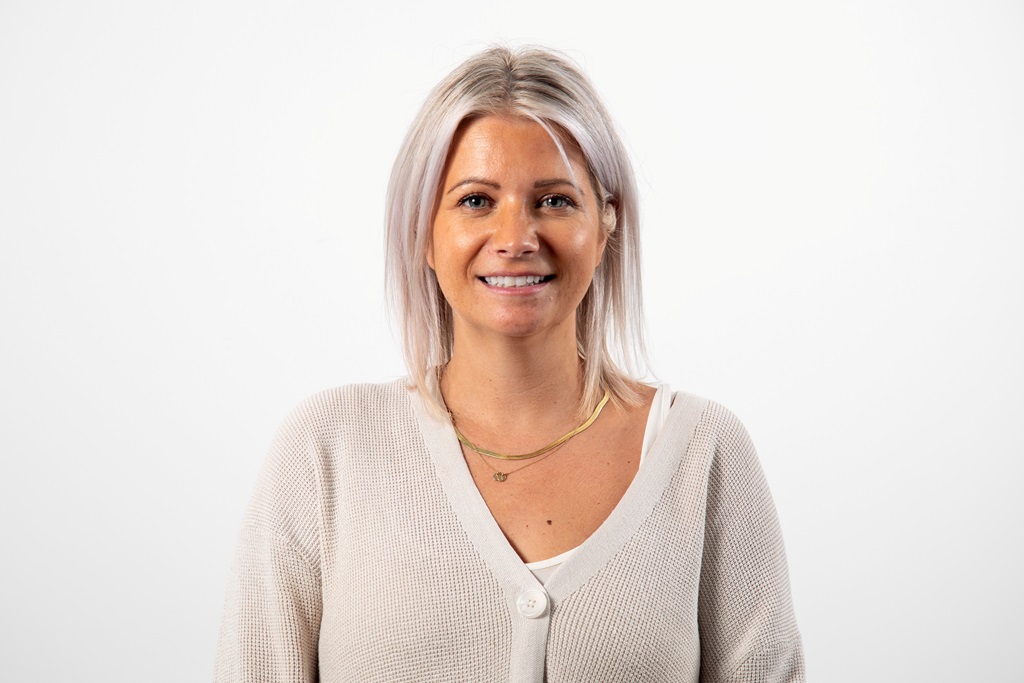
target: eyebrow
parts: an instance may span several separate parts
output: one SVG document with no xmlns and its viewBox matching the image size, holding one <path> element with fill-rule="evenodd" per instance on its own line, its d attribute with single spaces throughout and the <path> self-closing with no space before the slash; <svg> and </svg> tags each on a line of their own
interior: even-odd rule
<svg viewBox="0 0 1024 683">
<path fill-rule="evenodd" d="M 536 189 L 544 188 L 562 184 L 569 185 L 582 194 L 583 192 L 582 188 L 578 187 L 573 181 L 563 178 L 555 178 L 551 179 L 539 180 L 535 182 L 534 187 Z"/>
<path fill-rule="evenodd" d="M 470 177 L 459 182 L 450 187 L 446 192 L 449 193 L 462 186 L 469 184 L 482 184 L 496 189 L 500 189 L 500 185 L 492 181 L 482 178 L 474 177 Z"/>
<path fill-rule="evenodd" d="M 469 184 L 481 184 L 496 189 L 500 189 L 500 184 L 484 178 L 474 177 L 469 177 L 458 182 L 449 188 L 446 193 L 450 193 L 460 187 Z M 570 180 L 562 178 L 547 179 L 539 180 L 534 183 L 534 189 L 540 189 L 563 184 L 571 186 L 579 192 L 583 193 L 583 190 Z"/>
</svg>

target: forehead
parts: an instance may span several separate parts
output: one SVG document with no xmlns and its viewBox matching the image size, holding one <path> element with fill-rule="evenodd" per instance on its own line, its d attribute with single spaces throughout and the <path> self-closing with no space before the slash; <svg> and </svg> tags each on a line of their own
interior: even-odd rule
<svg viewBox="0 0 1024 683">
<path fill-rule="evenodd" d="M 548 124 L 557 139 L 536 121 L 524 117 L 489 115 L 463 120 L 453 138 L 446 165 L 446 176 L 467 171 L 471 168 L 478 172 L 506 173 L 519 171 L 563 175 L 566 170 L 563 151 L 571 166 L 572 175 L 583 173 L 586 177 L 587 165 L 579 147 L 569 136 L 557 128 Z"/>
</svg>

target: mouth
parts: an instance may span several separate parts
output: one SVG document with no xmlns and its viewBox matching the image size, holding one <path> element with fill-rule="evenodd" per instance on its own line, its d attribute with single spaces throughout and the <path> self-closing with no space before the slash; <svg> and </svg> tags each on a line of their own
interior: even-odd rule
<svg viewBox="0 0 1024 683">
<path fill-rule="evenodd" d="M 483 276 L 478 279 L 493 287 L 506 288 L 512 288 L 527 287 L 547 282 L 553 279 L 554 275 L 524 275 L 520 276 Z"/>
</svg>

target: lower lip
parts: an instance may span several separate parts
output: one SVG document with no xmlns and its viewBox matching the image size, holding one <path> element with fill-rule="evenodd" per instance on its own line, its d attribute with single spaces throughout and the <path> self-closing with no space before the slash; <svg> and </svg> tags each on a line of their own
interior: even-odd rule
<svg viewBox="0 0 1024 683">
<path fill-rule="evenodd" d="M 522 296 L 537 293 L 550 284 L 551 280 L 546 281 L 532 285 L 528 285 L 519 287 L 501 287 L 488 284 L 485 280 L 477 280 L 490 291 L 501 295 L 512 296 Z"/>
</svg>

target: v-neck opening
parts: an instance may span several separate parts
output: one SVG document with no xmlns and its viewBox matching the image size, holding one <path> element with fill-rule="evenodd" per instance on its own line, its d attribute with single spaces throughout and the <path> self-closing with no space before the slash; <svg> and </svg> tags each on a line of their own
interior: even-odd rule
<svg viewBox="0 0 1024 683">
<path fill-rule="evenodd" d="M 516 551 L 494 518 L 472 476 L 450 423 L 429 409 L 414 390 L 410 390 L 410 398 L 424 441 L 449 502 L 473 544 L 506 590 L 514 593 L 520 585 L 529 585 L 543 589 L 554 597 L 563 597 L 573 592 L 600 569 L 635 532 L 652 511 L 679 466 L 706 401 L 682 392 L 674 393 L 669 414 L 648 455 L 650 462 L 640 467 L 614 508 L 593 533 L 572 550 L 572 555 L 543 586 Z M 682 444 L 675 452 L 664 452 L 667 444 Z"/>
</svg>

